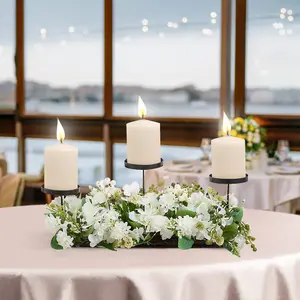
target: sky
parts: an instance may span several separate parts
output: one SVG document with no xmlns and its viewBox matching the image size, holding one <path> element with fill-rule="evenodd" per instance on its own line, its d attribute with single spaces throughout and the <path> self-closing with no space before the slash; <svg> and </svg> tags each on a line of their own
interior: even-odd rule
<svg viewBox="0 0 300 300">
<path fill-rule="evenodd" d="M 142 85 L 152 87 L 172 87 L 185 84 L 194 84 L 199 88 L 207 89 L 220 86 L 220 22 L 221 0 L 114 0 L 114 84 Z M 48 83 L 57 86 L 77 86 L 81 84 L 103 84 L 103 0 L 25 0 L 25 25 L 26 79 Z M 300 65 L 299 53 L 300 49 L 300 0 L 248 0 L 248 11 L 247 76 L 247 86 L 278 88 L 287 87 L 300 87 L 300 78 L 298 74 Z M 0 0 L 0 80 L 10 79 L 14 77 L 13 55 L 14 51 L 14 0 Z M 288 21 L 288 12 L 292 9 L 293 22 Z M 281 8 L 286 8 L 283 19 L 280 18 Z M 171 29 L 167 24 L 171 21 Z M 145 28 L 143 33 L 143 19 Z"/>
</svg>

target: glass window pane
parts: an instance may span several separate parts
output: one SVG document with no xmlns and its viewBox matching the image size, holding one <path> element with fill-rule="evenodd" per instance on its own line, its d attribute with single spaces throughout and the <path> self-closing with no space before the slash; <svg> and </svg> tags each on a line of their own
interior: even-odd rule
<svg viewBox="0 0 300 300">
<path fill-rule="evenodd" d="M 118 186 L 122 187 L 126 184 L 132 183 L 133 181 L 137 181 L 141 186 L 142 182 L 142 171 L 129 169 L 125 168 L 124 163 L 125 158 L 126 160 L 126 144 L 121 144 L 117 143 L 119 144 L 114 144 L 114 178 L 116 181 Z M 165 146 L 161 146 L 161 155 L 165 162 L 166 162 L 178 159 L 190 160 L 199 159 L 202 155 L 200 147 L 193 147 L 171 146 L 167 146 L 163 145 Z"/>
<path fill-rule="evenodd" d="M 81 141 L 65 141 L 66 144 L 70 144 L 78 148 L 79 156 L 78 160 L 79 176 L 79 184 L 83 186 L 84 185 L 94 185 L 96 181 L 105 177 L 105 148 L 103 142 Z M 26 140 L 26 172 L 29 174 L 39 174 L 42 168 L 44 161 L 44 147 L 57 143 L 57 140 L 47 139 L 36 139 L 30 138 Z"/>
<path fill-rule="evenodd" d="M 15 46 L 15 1 L 9 0 L 1 0 L 0 3 L 0 110 L 13 109 L 15 106 L 15 68 L 14 64 Z"/>
<path fill-rule="evenodd" d="M 284 1 L 275 0 L 271 1 L 266 1 L 253 0 L 248 1 L 247 36 L 246 81 L 247 93 L 246 112 L 252 114 L 299 115 L 300 111 L 299 49 L 300 20 L 299 16 L 300 8 L 300 2 L 292 0 Z"/>
<path fill-rule="evenodd" d="M 217 0 L 206 1 L 202 0 L 133 0 L 129 1 L 115 0 L 114 5 L 114 100 L 113 111 L 114 115 L 135 116 L 137 112 L 137 97 L 141 96 L 147 106 L 148 116 L 185 117 L 219 117 L 220 58 L 220 23 L 221 1 Z"/>
<path fill-rule="evenodd" d="M 26 99 L 26 112 L 35 114 L 72 115 L 103 115 L 103 0 L 90 0 L 86 1 L 78 0 L 55 0 L 49 1 L 45 0 L 35 1 L 25 0 L 25 55 Z"/>
<path fill-rule="evenodd" d="M 15 173 L 18 171 L 18 167 L 17 144 L 17 138 L 13 137 L 0 137 L 0 157 L 5 157 L 7 162 L 7 168 L 9 173 Z"/>
</svg>

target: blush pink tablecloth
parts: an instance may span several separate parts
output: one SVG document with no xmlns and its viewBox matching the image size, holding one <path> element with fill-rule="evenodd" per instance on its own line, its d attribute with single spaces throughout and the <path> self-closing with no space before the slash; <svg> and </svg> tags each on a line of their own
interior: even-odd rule
<svg viewBox="0 0 300 300">
<path fill-rule="evenodd" d="M 119 300 L 152 300 L 156 299 L 163 300 L 222 300 L 264 300 L 283 299 L 288 300 L 300 298 L 300 235 L 298 231 L 300 227 L 300 216 L 263 211 L 245 210 L 245 220 L 251 224 L 253 233 L 257 238 L 258 253 L 254 253 L 248 248 L 242 251 L 242 258 L 235 257 L 224 249 L 193 249 L 186 251 L 175 249 L 141 249 L 119 250 L 115 252 L 103 249 L 71 249 L 63 251 L 57 251 L 50 248 L 50 234 L 46 231 L 44 223 L 44 206 L 5 208 L 0 209 L 0 235 L 1 239 L 0 256 L 0 300 L 92 300 L 96 299 Z"/>
</svg>

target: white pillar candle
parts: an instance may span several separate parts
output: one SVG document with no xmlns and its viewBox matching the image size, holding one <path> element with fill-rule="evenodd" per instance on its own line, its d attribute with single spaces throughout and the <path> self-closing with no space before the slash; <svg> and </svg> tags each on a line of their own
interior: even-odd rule
<svg viewBox="0 0 300 300">
<path fill-rule="evenodd" d="M 63 144 L 64 134 L 63 128 L 58 119 L 57 130 L 57 139 L 61 142 L 58 144 L 46 147 L 44 151 L 44 155 L 45 173 L 44 184 L 45 188 L 55 190 L 72 190 L 78 188 L 78 149 L 72 145 Z"/>
<path fill-rule="evenodd" d="M 143 165 L 147 165 L 152 164 L 159 163 L 161 159 L 160 148 L 160 125 L 159 123 L 143 119 L 136 121 L 131 122 L 126 124 L 127 134 L 127 162 L 132 164 Z M 146 114 L 146 108 L 143 102 L 139 96 L 139 115 L 143 118 Z"/>
<path fill-rule="evenodd" d="M 229 136 L 225 136 L 219 138 L 213 139 L 211 144 L 212 154 L 212 175 L 214 178 L 227 179 L 234 179 L 241 178 L 245 177 L 246 172 L 245 161 L 245 140 L 243 139 Z M 229 134 L 230 130 L 230 122 L 224 113 L 223 124 L 223 131 Z"/>
</svg>

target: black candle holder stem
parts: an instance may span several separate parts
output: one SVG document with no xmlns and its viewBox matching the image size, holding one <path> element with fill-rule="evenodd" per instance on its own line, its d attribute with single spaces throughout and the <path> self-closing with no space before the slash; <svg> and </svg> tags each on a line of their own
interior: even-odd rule
<svg viewBox="0 0 300 300">
<path fill-rule="evenodd" d="M 237 184 L 244 183 L 248 181 L 248 174 L 245 174 L 245 177 L 240 178 L 228 179 L 216 178 L 211 175 L 213 174 L 210 174 L 209 177 L 209 181 L 218 184 L 226 184 L 227 186 L 227 202 L 229 206 L 229 200 L 230 188 L 230 184 Z"/>
<path fill-rule="evenodd" d="M 41 187 L 41 191 L 45 194 L 49 194 L 55 196 L 59 196 L 61 200 L 61 204 L 63 207 L 63 201 L 66 196 L 75 195 L 79 195 L 80 193 L 80 187 L 79 185 L 76 189 L 70 190 L 56 190 L 45 188 L 43 184 Z"/>
<path fill-rule="evenodd" d="M 159 168 L 163 166 L 163 160 L 162 157 L 159 163 L 144 165 L 143 165 L 128 163 L 127 159 L 125 159 L 124 163 L 125 167 L 129 169 L 140 170 L 142 171 L 142 190 L 144 195 L 145 193 L 145 170 L 149 170 Z"/>
</svg>

